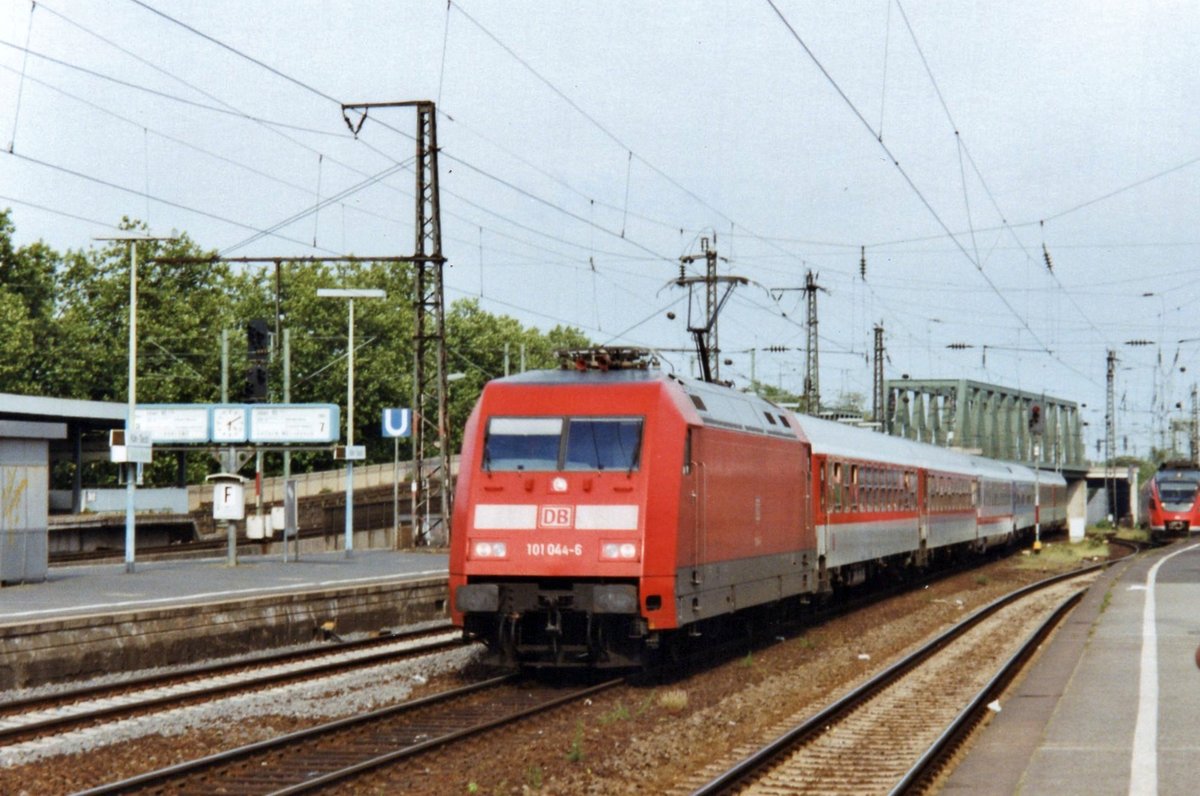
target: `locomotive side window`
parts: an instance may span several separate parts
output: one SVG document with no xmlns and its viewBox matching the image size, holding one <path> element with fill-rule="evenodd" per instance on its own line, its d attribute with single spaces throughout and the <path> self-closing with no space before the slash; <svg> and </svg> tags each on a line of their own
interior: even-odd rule
<svg viewBox="0 0 1200 796">
<path fill-rule="evenodd" d="M 516 418 L 494 417 L 489 421 L 484 453 L 484 468 L 499 471 L 551 471 L 557 469 L 563 425 L 563 418 Z"/>
<path fill-rule="evenodd" d="M 638 467 L 640 455 L 642 423 L 641 419 L 617 418 L 574 418 L 569 420 L 563 470 L 621 470 L 632 471 Z"/>
</svg>

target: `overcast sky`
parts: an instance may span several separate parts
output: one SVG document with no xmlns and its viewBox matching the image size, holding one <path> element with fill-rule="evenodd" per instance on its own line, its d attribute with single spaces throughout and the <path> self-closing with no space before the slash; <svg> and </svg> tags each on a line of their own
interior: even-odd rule
<svg viewBox="0 0 1200 796">
<path fill-rule="evenodd" d="M 1089 453 L 1103 434 L 1107 350 L 1117 351 L 1118 452 L 1146 454 L 1172 415 L 1190 415 L 1191 389 L 1200 375 L 1200 325 L 1193 310 L 1200 292 L 1200 67 L 1200 5 L 1194 2 L 871 0 L 852 2 L 459 2 L 177 2 L 173 0 L 0 0 L 0 207 L 11 207 L 19 244 L 41 239 L 58 249 L 85 248 L 126 215 L 147 221 L 156 234 L 178 230 L 230 256 L 412 253 L 414 113 L 406 109 L 373 111 L 355 140 L 341 117 L 340 102 L 437 101 L 447 301 L 474 296 L 485 309 L 543 327 L 575 324 L 597 341 L 675 349 L 687 347 L 687 294 L 668 285 L 702 236 L 715 237 L 722 273 L 747 277 L 721 317 L 722 376 L 747 385 L 753 363 L 759 380 L 802 391 L 805 306 L 801 287 L 810 268 L 820 276 L 821 397 L 871 392 L 872 327 L 884 325 L 888 378 L 969 378 L 1084 403 Z M 686 374 L 692 367 L 688 354 L 667 353 L 669 363 Z"/>
</svg>

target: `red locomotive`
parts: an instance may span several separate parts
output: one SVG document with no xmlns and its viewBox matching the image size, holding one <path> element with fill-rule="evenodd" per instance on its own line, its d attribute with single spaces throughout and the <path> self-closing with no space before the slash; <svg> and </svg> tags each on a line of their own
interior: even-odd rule
<svg viewBox="0 0 1200 796">
<path fill-rule="evenodd" d="M 453 618 L 468 637 L 485 641 L 500 661 L 526 666 L 625 666 L 642 664 L 657 652 L 744 612 L 788 600 L 826 594 L 889 570 L 899 573 L 957 553 L 1010 540 L 1034 526 L 1032 470 L 791 413 L 752 394 L 661 373 L 638 350 L 572 352 L 569 369 L 526 373 L 488 383 L 465 428 L 453 523 L 449 576 Z M 1043 522 L 1062 521 L 1062 476 L 1042 474 Z"/>
<path fill-rule="evenodd" d="M 1200 488 L 1200 469 L 1190 462 L 1168 462 L 1163 464 L 1155 475 L 1142 488 L 1140 496 L 1145 524 L 1149 527 L 1152 537 L 1158 538 L 1170 535 L 1188 535 L 1191 531 L 1200 527 L 1200 502 L 1198 492 Z"/>
</svg>

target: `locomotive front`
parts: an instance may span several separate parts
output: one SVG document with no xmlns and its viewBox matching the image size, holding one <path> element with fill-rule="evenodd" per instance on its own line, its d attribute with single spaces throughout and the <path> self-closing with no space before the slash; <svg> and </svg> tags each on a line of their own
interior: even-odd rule
<svg viewBox="0 0 1200 796">
<path fill-rule="evenodd" d="M 455 503 L 450 566 L 452 616 L 468 637 L 486 642 L 497 662 L 527 666 L 629 666 L 641 662 L 647 637 L 670 609 L 675 504 L 669 462 L 682 462 L 685 425 L 661 374 L 635 369 L 538 371 L 495 381 L 487 385 L 466 427 Z"/>
</svg>

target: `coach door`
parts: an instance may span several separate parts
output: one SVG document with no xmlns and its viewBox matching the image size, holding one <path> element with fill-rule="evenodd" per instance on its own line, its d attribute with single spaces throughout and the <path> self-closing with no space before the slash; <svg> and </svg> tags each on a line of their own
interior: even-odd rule
<svg viewBox="0 0 1200 796">
<path fill-rule="evenodd" d="M 918 524 L 919 544 L 917 560 L 917 564 L 922 566 L 926 563 L 928 554 L 929 526 L 930 521 L 928 491 L 928 476 L 926 470 L 918 470 L 914 472 L 906 472 L 905 476 L 906 480 L 912 479 L 915 490 L 914 497 Z"/>
<path fill-rule="evenodd" d="M 703 564 L 705 560 L 706 545 L 705 530 L 706 525 L 707 477 L 703 447 L 703 435 L 697 428 L 689 428 L 686 437 L 683 467 L 683 479 L 686 513 L 680 524 L 680 544 L 691 550 L 681 558 L 681 564 L 687 568 L 687 577 L 692 585 L 699 585 L 703 580 Z"/>
</svg>

